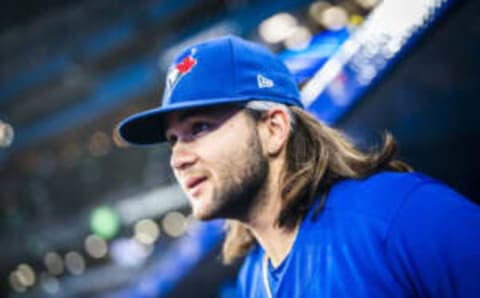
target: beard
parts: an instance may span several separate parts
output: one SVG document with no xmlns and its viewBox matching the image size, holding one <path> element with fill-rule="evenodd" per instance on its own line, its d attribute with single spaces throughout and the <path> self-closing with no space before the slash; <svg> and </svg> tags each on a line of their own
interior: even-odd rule
<svg viewBox="0 0 480 298">
<path fill-rule="evenodd" d="M 245 147 L 242 151 L 241 158 L 237 156 L 232 156 L 229 165 L 222 168 L 222 171 L 219 176 L 223 184 L 213 192 L 212 203 L 210 207 L 201 214 L 194 214 L 197 219 L 204 220 L 208 220 L 220 218 L 225 219 L 234 219 L 242 221 L 246 221 L 256 206 L 260 205 L 266 189 L 269 170 L 269 163 L 262 151 L 259 137 L 255 128 L 248 140 Z"/>
</svg>

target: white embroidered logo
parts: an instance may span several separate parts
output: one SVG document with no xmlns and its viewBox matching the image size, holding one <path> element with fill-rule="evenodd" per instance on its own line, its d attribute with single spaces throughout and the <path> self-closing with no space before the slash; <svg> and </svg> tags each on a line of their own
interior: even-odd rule
<svg viewBox="0 0 480 298">
<path fill-rule="evenodd" d="M 274 86 L 274 82 L 266 77 L 260 74 L 257 74 L 257 83 L 259 88 L 270 88 Z"/>
</svg>

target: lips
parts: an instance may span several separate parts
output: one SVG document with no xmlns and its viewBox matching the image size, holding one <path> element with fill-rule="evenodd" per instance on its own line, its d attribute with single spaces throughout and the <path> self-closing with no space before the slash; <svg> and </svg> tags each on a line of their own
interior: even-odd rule
<svg viewBox="0 0 480 298">
<path fill-rule="evenodd" d="M 208 179 L 206 178 L 208 177 L 200 176 L 198 177 L 192 177 L 187 179 L 185 185 L 188 190 L 192 190 L 193 189 L 201 183 Z"/>
</svg>

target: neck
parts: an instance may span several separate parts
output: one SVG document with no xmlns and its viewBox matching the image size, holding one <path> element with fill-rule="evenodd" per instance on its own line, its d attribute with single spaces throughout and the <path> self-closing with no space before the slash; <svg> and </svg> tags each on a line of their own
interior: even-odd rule
<svg viewBox="0 0 480 298">
<path fill-rule="evenodd" d="M 257 222 L 249 224 L 249 226 L 251 231 L 259 243 L 265 251 L 266 255 L 270 260 L 274 267 L 278 266 L 288 255 L 295 241 L 298 231 L 298 224 L 293 228 L 279 227 L 274 225 L 274 222 L 267 223 L 265 222 L 262 223 Z"/>
<path fill-rule="evenodd" d="M 250 215 L 245 224 L 250 230 L 258 242 L 264 249 L 267 257 L 268 257 L 274 266 L 278 266 L 286 257 L 290 251 L 296 238 L 299 223 L 293 227 L 279 227 L 276 223 L 282 207 L 278 181 L 273 181 L 269 179 L 271 183 L 267 183 L 267 190 L 262 193 L 262 198 L 258 201 L 262 203 L 259 203 Z M 279 177 L 279 175 L 275 175 L 272 177 Z"/>
</svg>

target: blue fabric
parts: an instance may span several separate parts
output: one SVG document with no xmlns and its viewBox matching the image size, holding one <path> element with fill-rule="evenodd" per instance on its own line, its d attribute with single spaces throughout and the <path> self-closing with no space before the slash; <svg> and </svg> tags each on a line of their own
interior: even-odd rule
<svg viewBox="0 0 480 298">
<path fill-rule="evenodd" d="M 250 42 L 235 36 L 227 36 L 214 39 L 191 46 L 181 53 L 174 61 L 170 67 L 167 75 L 166 86 L 161 106 L 131 116 L 121 122 L 117 128 L 119 135 L 127 142 L 133 145 L 147 145 L 165 141 L 162 123 L 166 114 L 175 111 L 223 104 L 242 103 L 253 99 L 271 101 L 288 105 L 303 107 L 295 78 L 282 61 L 266 48 L 256 43 Z"/>
<path fill-rule="evenodd" d="M 286 270 L 288 261 L 288 256 L 283 262 L 276 267 L 273 267 L 273 266 L 269 260 L 268 263 L 268 268 L 267 275 L 269 282 L 270 287 L 272 290 L 272 292 L 277 292 L 280 284 L 280 280 L 282 280 Z"/>
<path fill-rule="evenodd" d="M 297 237 L 281 271 L 276 289 L 272 289 L 273 297 L 426 297 L 480 297 L 480 207 L 439 182 L 417 173 L 381 173 L 364 180 L 346 180 L 335 185 L 328 196 L 325 208 L 315 219 L 311 211 L 302 222 Z M 238 286 L 238 297 L 267 297 L 262 276 L 263 250 L 258 244 L 247 257 L 239 275 Z"/>
</svg>

